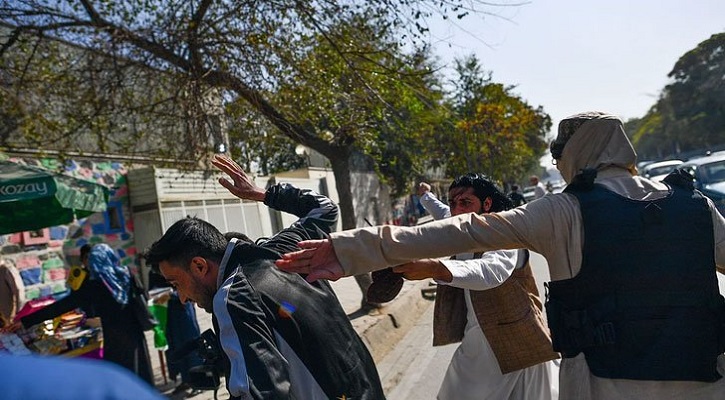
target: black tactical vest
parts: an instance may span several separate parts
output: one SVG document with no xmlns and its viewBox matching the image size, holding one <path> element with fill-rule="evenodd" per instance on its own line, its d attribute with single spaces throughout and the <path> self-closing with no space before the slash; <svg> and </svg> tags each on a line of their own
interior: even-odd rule
<svg viewBox="0 0 725 400">
<path fill-rule="evenodd" d="M 714 256 L 714 243 L 712 218 L 705 197 L 696 191 L 674 186 L 667 197 L 652 201 L 635 201 L 619 195 L 595 183 L 591 188 L 571 186 L 566 191 L 578 197 L 584 228 L 583 260 L 580 273 L 572 279 L 549 282 L 546 307 L 554 350 L 561 352 L 563 357 L 573 357 L 583 351 L 592 374 L 603 378 L 649 380 L 715 381 L 721 377 L 716 370 L 716 358 L 724 351 L 723 336 L 725 313 L 725 299 L 719 295 Z"/>
</svg>

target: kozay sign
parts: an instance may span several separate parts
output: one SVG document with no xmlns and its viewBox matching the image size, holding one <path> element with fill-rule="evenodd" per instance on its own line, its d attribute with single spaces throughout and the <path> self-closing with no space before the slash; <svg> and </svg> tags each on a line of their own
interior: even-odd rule
<svg viewBox="0 0 725 400">
<path fill-rule="evenodd" d="M 10 201 L 35 198 L 40 197 L 44 197 L 54 193 L 55 189 L 54 185 L 49 185 L 47 181 L 43 181 L 39 182 L 21 183 L 15 184 L 11 183 L 7 184 L 0 184 L 0 201 Z"/>
</svg>

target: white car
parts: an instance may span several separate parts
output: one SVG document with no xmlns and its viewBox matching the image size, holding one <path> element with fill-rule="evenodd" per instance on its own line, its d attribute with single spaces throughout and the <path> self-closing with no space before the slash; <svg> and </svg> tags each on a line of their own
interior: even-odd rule
<svg viewBox="0 0 725 400">
<path fill-rule="evenodd" d="M 713 201 L 720 214 L 725 215 L 725 153 L 720 152 L 716 152 L 703 157 L 699 157 L 691 159 L 679 166 L 678 169 L 686 171 L 694 177 L 694 186 Z"/>
<path fill-rule="evenodd" d="M 657 181 L 662 181 L 666 176 L 683 163 L 683 161 L 674 159 L 663 161 L 650 163 L 643 167 L 641 175 L 652 180 Z"/>
<path fill-rule="evenodd" d="M 535 198 L 535 186 L 527 186 L 523 188 L 522 194 L 527 203 L 528 202 L 533 201 Z"/>
</svg>

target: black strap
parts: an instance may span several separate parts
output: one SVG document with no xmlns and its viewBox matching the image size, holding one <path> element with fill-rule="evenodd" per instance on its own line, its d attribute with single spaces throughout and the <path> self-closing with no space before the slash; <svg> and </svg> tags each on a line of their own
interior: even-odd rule
<svg viewBox="0 0 725 400">
<path fill-rule="evenodd" d="M 670 185 L 680 187 L 692 191 L 694 190 L 694 176 L 684 170 L 676 169 L 666 176 L 662 181 Z"/>
</svg>

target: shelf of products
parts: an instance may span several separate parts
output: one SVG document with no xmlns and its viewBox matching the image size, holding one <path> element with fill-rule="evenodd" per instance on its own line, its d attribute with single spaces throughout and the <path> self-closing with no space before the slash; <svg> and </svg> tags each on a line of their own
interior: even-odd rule
<svg viewBox="0 0 725 400">
<path fill-rule="evenodd" d="M 6 333 L 0 334 L 0 350 L 14 354 L 28 354 L 32 353 L 44 355 L 58 355 L 66 357 L 75 357 L 102 358 L 102 331 L 98 324 L 92 320 L 88 320 L 83 313 L 72 311 L 56 318 L 26 329 L 21 329 L 14 333 Z"/>
</svg>

